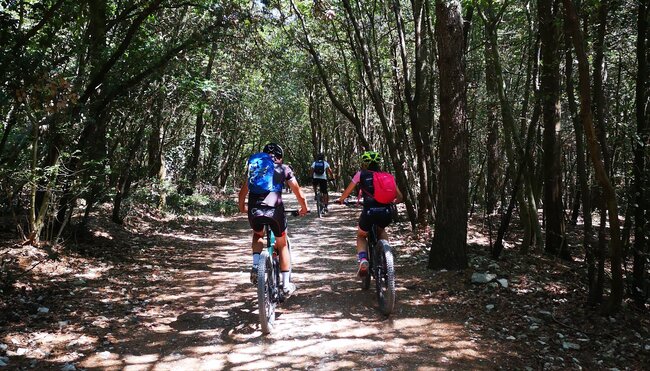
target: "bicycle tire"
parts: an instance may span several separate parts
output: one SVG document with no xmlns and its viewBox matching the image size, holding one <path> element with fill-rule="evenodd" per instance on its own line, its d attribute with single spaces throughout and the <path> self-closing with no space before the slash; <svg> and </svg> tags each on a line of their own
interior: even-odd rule
<svg viewBox="0 0 650 371">
<path fill-rule="evenodd" d="M 322 202 L 322 197 L 319 191 L 316 196 L 317 209 L 318 217 L 321 218 L 323 217 L 324 211 L 323 213 L 324 208 Z"/>
<path fill-rule="evenodd" d="M 271 332 L 275 318 L 275 310 L 276 304 L 273 298 L 273 293 L 275 289 L 276 285 L 271 258 L 267 250 L 263 250 L 260 255 L 260 259 L 258 267 L 258 282 L 257 293 L 258 299 L 259 317 L 262 333 L 267 334 Z"/>
<path fill-rule="evenodd" d="M 387 316 L 393 312 L 396 299 L 394 260 L 392 249 L 386 240 L 379 240 L 375 249 L 375 262 L 377 265 L 375 272 L 377 301 L 381 312 Z"/>
</svg>

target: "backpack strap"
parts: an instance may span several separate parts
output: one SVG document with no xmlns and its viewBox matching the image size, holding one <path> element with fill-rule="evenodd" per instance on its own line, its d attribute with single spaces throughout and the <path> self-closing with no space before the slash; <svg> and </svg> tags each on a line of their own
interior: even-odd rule
<svg viewBox="0 0 650 371">
<path fill-rule="evenodd" d="M 370 170 L 361 170 L 360 173 L 360 180 L 358 185 L 359 187 L 359 192 L 357 198 L 357 206 L 360 202 L 358 201 L 361 199 L 362 193 L 371 197 L 374 199 L 373 195 L 367 190 L 365 189 L 361 186 L 364 172 L 367 173 L 373 174 L 374 172 Z"/>
</svg>

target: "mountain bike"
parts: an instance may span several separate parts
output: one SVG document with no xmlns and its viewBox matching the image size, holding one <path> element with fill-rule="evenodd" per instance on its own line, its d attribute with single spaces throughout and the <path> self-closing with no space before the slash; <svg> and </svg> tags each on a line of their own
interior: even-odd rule
<svg viewBox="0 0 650 371">
<path fill-rule="evenodd" d="M 370 288 L 371 277 L 375 282 L 376 297 L 378 302 L 380 311 L 385 315 L 390 315 L 393 311 L 396 300 L 394 257 L 390 244 L 385 239 L 377 239 L 378 233 L 376 225 L 372 225 L 367 237 L 368 245 L 369 274 L 362 278 L 362 289 L 367 290 Z M 357 203 L 345 201 L 346 206 L 357 206 Z"/>
<path fill-rule="evenodd" d="M 319 186 L 315 186 L 315 201 L 316 201 L 318 217 L 322 218 L 327 211 L 327 204 L 326 206 L 323 200 L 323 198 L 324 198 Z M 334 182 L 334 178 L 326 180 L 329 182 Z"/>
<path fill-rule="evenodd" d="M 265 223 L 264 227 L 267 241 L 266 248 L 261 252 L 258 266 L 257 287 L 257 292 L 259 312 L 259 317 L 262 333 L 267 334 L 271 332 L 275 321 L 275 310 L 277 305 L 281 303 L 286 299 L 284 294 L 278 252 L 274 250 L 275 237 L 269 225 Z M 289 213 L 294 216 L 299 216 L 298 210 L 285 210 L 285 213 Z M 291 249 L 290 240 L 287 234 L 287 244 L 290 260 L 291 262 Z"/>
<path fill-rule="evenodd" d="M 323 200 L 323 196 L 321 192 L 320 191 L 320 187 L 315 187 L 315 197 L 317 208 L 317 214 L 319 218 L 322 218 L 325 213 L 325 206 Z"/>
</svg>

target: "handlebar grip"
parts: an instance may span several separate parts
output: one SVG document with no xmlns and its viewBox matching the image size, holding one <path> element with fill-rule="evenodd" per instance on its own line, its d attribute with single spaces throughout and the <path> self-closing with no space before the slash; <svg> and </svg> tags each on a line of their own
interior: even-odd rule
<svg viewBox="0 0 650 371">
<path fill-rule="evenodd" d="M 292 215 L 293 216 L 299 216 L 299 210 L 285 210 L 284 212 Z M 307 213 L 310 213 L 311 211 L 312 210 L 308 210 Z"/>
</svg>

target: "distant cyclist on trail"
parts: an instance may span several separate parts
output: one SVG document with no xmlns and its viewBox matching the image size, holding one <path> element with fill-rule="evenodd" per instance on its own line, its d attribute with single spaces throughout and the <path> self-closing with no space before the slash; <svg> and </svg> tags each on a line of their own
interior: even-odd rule
<svg viewBox="0 0 650 371">
<path fill-rule="evenodd" d="M 378 239 L 389 240 L 385 229 L 392 221 L 390 206 L 393 202 L 400 203 L 403 199 L 403 195 L 396 186 L 394 179 L 392 175 L 381 171 L 381 158 L 378 152 L 368 151 L 361 156 L 362 169 L 353 176 L 352 180 L 337 201 L 342 204 L 358 184 L 363 195 L 363 208 L 358 223 L 356 245 L 359 267 L 356 276 L 365 277 L 368 273 L 368 245 L 367 236 L 373 224 L 377 226 Z"/>
<path fill-rule="evenodd" d="M 327 211 L 329 201 L 328 188 L 328 174 L 330 179 L 334 179 L 334 176 L 329 163 L 325 161 L 325 157 L 323 153 L 318 153 L 316 160 L 312 163 L 310 172 L 312 177 L 312 182 L 314 189 L 315 194 L 318 187 L 323 197 L 322 200 L 323 200 L 324 210 Z"/>
<path fill-rule="evenodd" d="M 275 247 L 279 252 L 284 292 L 286 296 L 290 296 L 296 289 L 295 285 L 289 281 L 290 277 L 291 262 L 287 245 L 286 233 L 287 223 L 282 200 L 282 189 L 285 182 L 287 183 L 295 195 L 300 205 L 299 216 L 305 216 L 308 211 L 306 200 L 291 169 L 282 163 L 283 149 L 279 144 L 269 143 L 264 147 L 263 152 L 251 155 L 248 161 L 248 175 L 240 190 L 238 199 L 240 212 L 248 214 L 249 223 L 253 231 L 252 243 L 253 263 L 251 270 L 251 282 L 256 284 L 257 276 L 257 269 L 264 244 L 261 240 L 264 236 L 264 224 L 268 224 L 276 237 Z M 248 202 L 246 203 L 246 194 L 248 194 Z"/>
</svg>

